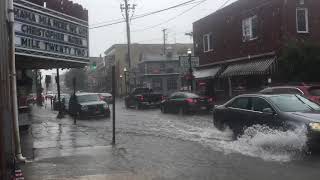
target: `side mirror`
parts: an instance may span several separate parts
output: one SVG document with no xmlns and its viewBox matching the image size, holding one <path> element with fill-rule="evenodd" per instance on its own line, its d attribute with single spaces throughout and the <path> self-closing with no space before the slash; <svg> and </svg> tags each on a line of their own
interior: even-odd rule
<svg viewBox="0 0 320 180">
<path fill-rule="evenodd" d="M 274 111 L 270 108 L 265 108 L 265 110 L 264 108 L 262 112 L 268 114 L 274 114 Z"/>
</svg>

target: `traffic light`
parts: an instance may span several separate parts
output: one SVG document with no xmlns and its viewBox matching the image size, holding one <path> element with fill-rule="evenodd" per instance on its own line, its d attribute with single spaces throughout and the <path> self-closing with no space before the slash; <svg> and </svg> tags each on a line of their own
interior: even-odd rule
<svg viewBox="0 0 320 180">
<path fill-rule="evenodd" d="M 97 66 L 96 67 L 96 62 L 93 62 L 91 65 L 91 70 L 96 70 Z"/>
</svg>

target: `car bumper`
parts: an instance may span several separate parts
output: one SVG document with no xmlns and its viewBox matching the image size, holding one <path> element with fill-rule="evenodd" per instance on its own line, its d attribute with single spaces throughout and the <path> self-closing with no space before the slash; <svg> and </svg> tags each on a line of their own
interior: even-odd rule
<svg viewBox="0 0 320 180">
<path fill-rule="evenodd" d="M 192 105 L 194 106 L 189 106 L 188 109 L 188 111 L 195 112 L 208 112 L 212 110 L 212 106 L 208 105 Z"/>
<path fill-rule="evenodd" d="M 79 115 L 81 116 L 79 117 L 92 117 L 105 116 L 109 116 L 110 114 L 110 110 L 108 109 L 105 110 L 103 111 L 104 110 L 100 111 L 80 111 Z"/>
<path fill-rule="evenodd" d="M 316 148 L 320 148 L 320 131 L 317 131 L 309 130 L 308 135 L 307 134 L 308 139 L 307 143 L 309 147 Z"/>
<path fill-rule="evenodd" d="M 140 102 L 140 104 L 146 107 L 159 107 L 161 103 L 162 102 Z"/>
</svg>

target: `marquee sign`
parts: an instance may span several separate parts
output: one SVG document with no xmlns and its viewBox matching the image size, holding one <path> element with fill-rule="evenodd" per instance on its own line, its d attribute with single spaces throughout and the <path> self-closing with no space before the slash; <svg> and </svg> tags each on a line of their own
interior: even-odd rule
<svg viewBox="0 0 320 180">
<path fill-rule="evenodd" d="M 65 61 L 70 61 L 82 63 L 88 63 L 89 59 L 88 26 L 88 22 L 54 11 L 32 3 L 22 0 L 15 0 L 14 3 L 15 27 L 15 32 L 16 36 L 15 41 L 17 55 L 22 55 L 41 58 L 53 59 Z"/>
</svg>

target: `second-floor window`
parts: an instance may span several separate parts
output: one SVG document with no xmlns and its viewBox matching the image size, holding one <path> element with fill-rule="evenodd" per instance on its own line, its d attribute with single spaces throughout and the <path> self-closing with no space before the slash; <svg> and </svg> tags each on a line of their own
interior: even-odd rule
<svg viewBox="0 0 320 180">
<path fill-rule="evenodd" d="M 213 37 L 211 33 L 207 34 L 206 33 L 203 37 L 203 42 L 204 52 L 208 52 L 213 50 Z"/>
<path fill-rule="evenodd" d="M 258 20 L 257 16 L 253 16 L 243 20 L 242 22 L 242 26 L 243 38 L 242 36 L 243 42 L 250 41 L 256 39 L 257 39 L 258 24 Z"/>
<path fill-rule="evenodd" d="M 307 33 L 309 32 L 308 17 L 308 9 L 306 8 L 297 8 L 296 11 L 296 16 L 297 32 L 300 33 Z"/>
</svg>

